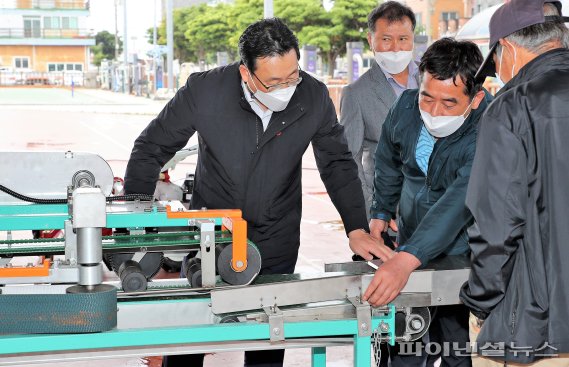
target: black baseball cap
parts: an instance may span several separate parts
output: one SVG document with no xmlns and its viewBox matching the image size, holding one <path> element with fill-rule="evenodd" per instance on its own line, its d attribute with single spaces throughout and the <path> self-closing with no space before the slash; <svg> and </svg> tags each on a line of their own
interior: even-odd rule
<svg viewBox="0 0 569 367">
<path fill-rule="evenodd" d="M 569 18 L 560 16 L 545 16 L 543 8 L 545 3 L 551 3 L 557 7 L 561 16 L 562 12 L 562 5 L 560 1 L 546 0 L 511 0 L 497 9 L 491 18 L 489 27 L 490 31 L 490 38 L 489 42 L 490 50 L 486 58 L 477 72 L 475 78 L 479 80 L 489 76 L 494 76 L 496 72 L 496 66 L 493 60 L 493 55 L 500 39 L 508 36 L 524 28 L 549 21 L 559 21 L 568 22 Z"/>
</svg>

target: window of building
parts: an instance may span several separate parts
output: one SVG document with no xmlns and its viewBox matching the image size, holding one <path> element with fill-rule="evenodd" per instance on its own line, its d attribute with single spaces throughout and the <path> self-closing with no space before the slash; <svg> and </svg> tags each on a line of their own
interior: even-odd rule
<svg viewBox="0 0 569 367">
<path fill-rule="evenodd" d="M 29 38 L 39 38 L 41 34 L 40 18 L 38 17 L 28 17 L 24 18 L 24 37 Z"/>
<path fill-rule="evenodd" d="M 76 29 L 78 28 L 78 24 L 77 17 L 62 17 L 62 22 L 61 22 L 63 30 L 64 29 Z"/>
<path fill-rule="evenodd" d="M 456 12 L 442 12 L 441 15 L 441 20 L 447 21 L 450 20 L 458 19 L 458 13 Z"/>
<path fill-rule="evenodd" d="M 28 69 L 29 67 L 29 57 L 14 57 L 14 68 L 17 69 Z"/>
<path fill-rule="evenodd" d="M 60 21 L 60 17 L 58 16 L 46 16 L 48 17 L 44 17 L 44 28 L 51 29 L 60 29 L 61 22 Z"/>
<path fill-rule="evenodd" d="M 77 63 L 49 63 L 47 64 L 48 68 L 48 71 L 51 72 L 60 71 L 58 72 L 65 71 L 83 71 L 83 64 Z"/>
</svg>

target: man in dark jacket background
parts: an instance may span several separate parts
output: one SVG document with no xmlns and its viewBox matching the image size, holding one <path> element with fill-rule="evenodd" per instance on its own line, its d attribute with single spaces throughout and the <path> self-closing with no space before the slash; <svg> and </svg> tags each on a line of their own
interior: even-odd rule
<svg viewBox="0 0 569 367">
<path fill-rule="evenodd" d="M 398 252 L 379 268 L 363 297 L 375 306 L 387 304 L 397 296 L 406 283 L 412 271 L 441 255 L 466 255 L 468 251 L 467 229 L 472 223 L 472 217 L 464 204 L 471 167 L 475 152 L 477 123 L 491 97 L 482 90 L 481 82 L 476 82 L 474 76 L 483 59 L 475 43 L 444 38 L 432 44 L 422 57 L 419 67 L 421 79 L 420 90 L 406 90 L 391 109 L 384 124 L 375 159 L 376 165 L 370 227 L 374 237 L 381 238 L 380 233 L 387 230 L 388 224 L 399 208 Z M 437 343 L 457 343 L 463 350 L 469 342 L 468 331 L 468 309 L 462 305 L 437 307 L 426 341 Z M 451 348 L 449 355 L 442 355 L 443 366 L 471 366 L 470 358 Z M 423 366 L 427 357 L 424 351 L 418 356 L 403 356 L 401 366 Z M 390 354 L 397 357 L 397 349 L 391 348 Z"/>
<path fill-rule="evenodd" d="M 369 235 L 364 199 L 356 165 L 349 150 L 326 86 L 299 69 L 298 61 L 300 56 L 297 38 L 281 20 L 275 18 L 259 21 L 249 26 L 238 40 L 241 62 L 192 75 L 163 110 L 137 138 L 126 170 L 125 189 L 127 193 L 153 194 L 160 168 L 197 132 L 199 137 L 199 151 L 191 208 L 206 207 L 210 209 L 231 208 L 241 209 L 248 224 L 248 236 L 259 248 L 262 259 L 261 274 L 285 274 L 294 272 L 300 242 L 300 226 L 302 199 L 301 182 L 302 157 L 309 145 L 313 148 L 319 172 L 330 197 L 340 214 L 353 252 L 365 257 L 375 255 L 384 259 L 392 252 Z M 246 352 L 245 361 L 246 366 L 281 366 L 285 350 Z M 198 365 L 204 356 L 177 356 L 166 359 L 165 365 Z"/>
<path fill-rule="evenodd" d="M 481 120 L 477 147 L 466 202 L 478 225 L 470 243 L 472 254 L 472 268 L 470 278 L 461 293 L 461 298 L 482 325 L 477 341 L 478 353 L 502 360 L 497 366 L 504 365 L 504 361 L 544 366 L 569 366 L 569 269 L 566 264 L 569 254 L 569 49 L 569 32 L 561 16 L 561 3 L 541 0 L 512 0 L 497 10 L 490 22 L 490 53 L 477 75 L 481 78 L 496 73 L 505 84 Z M 536 362 L 547 356 L 558 356 Z M 493 365 L 486 359 L 484 366 Z M 487 345 L 495 346 L 484 351 Z"/>
</svg>

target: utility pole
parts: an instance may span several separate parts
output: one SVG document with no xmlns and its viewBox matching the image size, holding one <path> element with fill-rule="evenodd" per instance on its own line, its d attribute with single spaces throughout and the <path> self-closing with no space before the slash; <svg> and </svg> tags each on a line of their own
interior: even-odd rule
<svg viewBox="0 0 569 367">
<path fill-rule="evenodd" d="M 273 4 L 273 0 L 264 0 L 264 17 L 265 19 L 274 17 Z"/>
<path fill-rule="evenodd" d="M 166 13 L 167 42 L 167 57 L 168 79 L 168 88 L 170 91 L 174 91 L 174 86 L 173 63 L 173 0 L 167 0 Z"/>
<path fill-rule="evenodd" d="M 118 4 L 119 0 L 115 0 L 114 2 L 114 6 L 115 14 L 114 12 L 115 18 L 115 61 L 118 61 L 119 57 L 119 51 L 118 32 Z"/>
<path fill-rule="evenodd" d="M 156 11 L 157 6 L 157 2 L 158 1 L 154 0 L 154 7 L 153 40 L 153 71 L 152 73 L 154 77 L 152 92 L 154 96 L 156 93 L 157 75 L 156 73 L 157 69 L 157 65 L 156 65 L 158 58 L 156 52 L 157 54 L 157 9 Z"/>
<path fill-rule="evenodd" d="M 128 61 L 128 45 L 127 22 L 127 4 L 128 0 L 123 0 L 124 22 L 123 42 L 124 64 L 124 81 L 123 85 L 125 86 L 124 93 L 129 94 L 130 92 L 129 64 Z"/>
</svg>

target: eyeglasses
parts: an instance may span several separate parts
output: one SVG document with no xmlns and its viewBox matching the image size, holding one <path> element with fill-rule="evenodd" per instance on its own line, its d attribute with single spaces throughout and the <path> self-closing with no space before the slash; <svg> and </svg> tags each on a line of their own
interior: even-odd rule
<svg viewBox="0 0 569 367">
<path fill-rule="evenodd" d="M 293 80 L 288 81 L 269 86 L 265 85 L 253 71 L 249 72 L 255 77 L 268 92 L 270 92 L 278 90 L 289 87 L 293 87 L 299 85 L 302 80 L 302 77 L 299 77 Z M 301 70 L 299 66 L 298 69 L 299 75 Z"/>
</svg>

